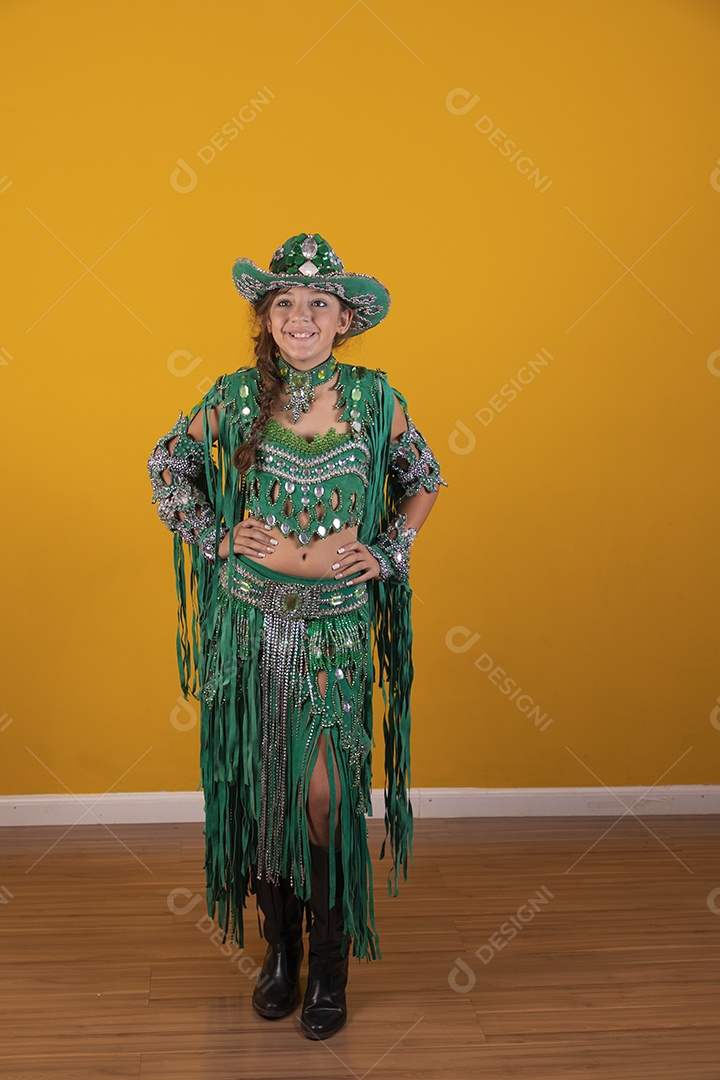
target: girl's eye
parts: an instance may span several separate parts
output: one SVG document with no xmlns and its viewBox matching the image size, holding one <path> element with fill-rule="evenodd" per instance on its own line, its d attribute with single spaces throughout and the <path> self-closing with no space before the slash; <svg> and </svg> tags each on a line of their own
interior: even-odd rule
<svg viewBox="0 0 720 1080">
<path fill-rule="evenodd" d="M 317 299 L 312 302 L 314 304 L 318 304 L 323 306 L 327 306 L 325 301 L 320 299 Z"/>
</svg>

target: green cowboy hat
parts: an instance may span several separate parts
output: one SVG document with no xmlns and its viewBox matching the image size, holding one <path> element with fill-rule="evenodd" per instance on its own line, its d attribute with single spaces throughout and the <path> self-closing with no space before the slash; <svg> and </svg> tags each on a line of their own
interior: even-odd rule
<svg viewBox="0 0 720 1080">
<path fill-rule="evenodd" d="M 346 273 L 342 262 L 327 242 L 318 234 L 301 233 L 289 239 L 275 251 L 267 272 L 248 259 L 240 258 L 235 261 L 232 273 L 234 283 L 240 295 L 254 305 L 270 290 L 298 286 L 311 287 L 337 295 L 351 307 L 354 313 L 351 336 L 359 334 L 379 324 L 388 313 L 390 298 L 388 291 L 377 279 L 368 275 Z"/>
</svg>

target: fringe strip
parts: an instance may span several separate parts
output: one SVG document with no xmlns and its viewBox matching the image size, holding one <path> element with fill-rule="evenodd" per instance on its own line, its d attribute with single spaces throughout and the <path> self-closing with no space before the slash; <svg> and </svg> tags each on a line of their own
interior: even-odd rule
<svg viewBox="0 0 720 1080">
<path fill-rule="evenodd" d="M 289 878 L 298 897 L 310 900 L 311 866 L 306 808 L 308 785 L 325 734 L 332 822 L 339 808 L 340 847 L 344 884 L 342 900 L 345 931 L 358 958 L 373 959 L 381 956 L 374 916 L 372 873 L 365 818 L 371 797 L 371 733 L 365 725 L 370 652 L 370 607 L 305 621 L 265 614 L 254 606 L 221 590 L 214 624 L 208 633 L 201 699 L 201 764 L 205 801 L 206 874 L 208 910 L 239 945 L 243 944 L 243 909 L 249 890 L 252 865 L 270 880 Z M 335 902 L 337 876 L 334 845 L 330 843 L 330 904 Z M 327 681 L 324 697 L 320 692 L 316 676 L 323 670 Z M 337 763 L 340 787 L 336 791 L 333 760 Z"/>
</svg>

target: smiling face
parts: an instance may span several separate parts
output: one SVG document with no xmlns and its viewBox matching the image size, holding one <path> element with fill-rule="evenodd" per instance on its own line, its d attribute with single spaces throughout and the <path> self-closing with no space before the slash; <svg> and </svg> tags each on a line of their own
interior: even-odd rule
<svg viewBox="0 0 720 1080">
<path fill-rule="evenodd" d="M 268 315 L 267 326 L 275 341 L 283 359 L 295 367 L 302 369 L 308 369 L 321 363 L 329 357 L 336 335 L 344 333 L 349 327 L 353 312 L 343 308 L 337 296 L 312 287 L 294 286 L 284 291 L 278 292 L 274 298 Z"/>
</svg>

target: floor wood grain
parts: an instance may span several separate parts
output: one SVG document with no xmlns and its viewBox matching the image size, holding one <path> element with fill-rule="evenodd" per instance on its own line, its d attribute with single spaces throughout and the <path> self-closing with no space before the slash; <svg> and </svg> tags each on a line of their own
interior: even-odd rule
<svg viewBox="0 0 720 1080">
<path fill-rule="evenodd" d="M 252 973 L 263 958 L 253 903 L 247 910 L 245 951 L 225 945 L 203 908 L 202 829 L 195 824 L 64 828 L 9 828 L 0 830 L 1 1080 L 166 1080 L 274 1080 L 293 1076 L 299 1080 L 433 1080 L 442 1076 L 458 1080 L 720 1080 L 720 819 L 708 817 L 441 820 L 416 821 L 415 866 L 397 898 L 387 897 L 386 864 L 375 863 L 376 911 L 384 959 L 374 964 L 351 962 L 348 1025 L 327 1044 L 311 1044 L 298 1033 L 298 1015 L 269 1024 L 251 1010 Z M 382 823 L 370 822 L 371 850 L 379 852 Z"/>
</svg>

